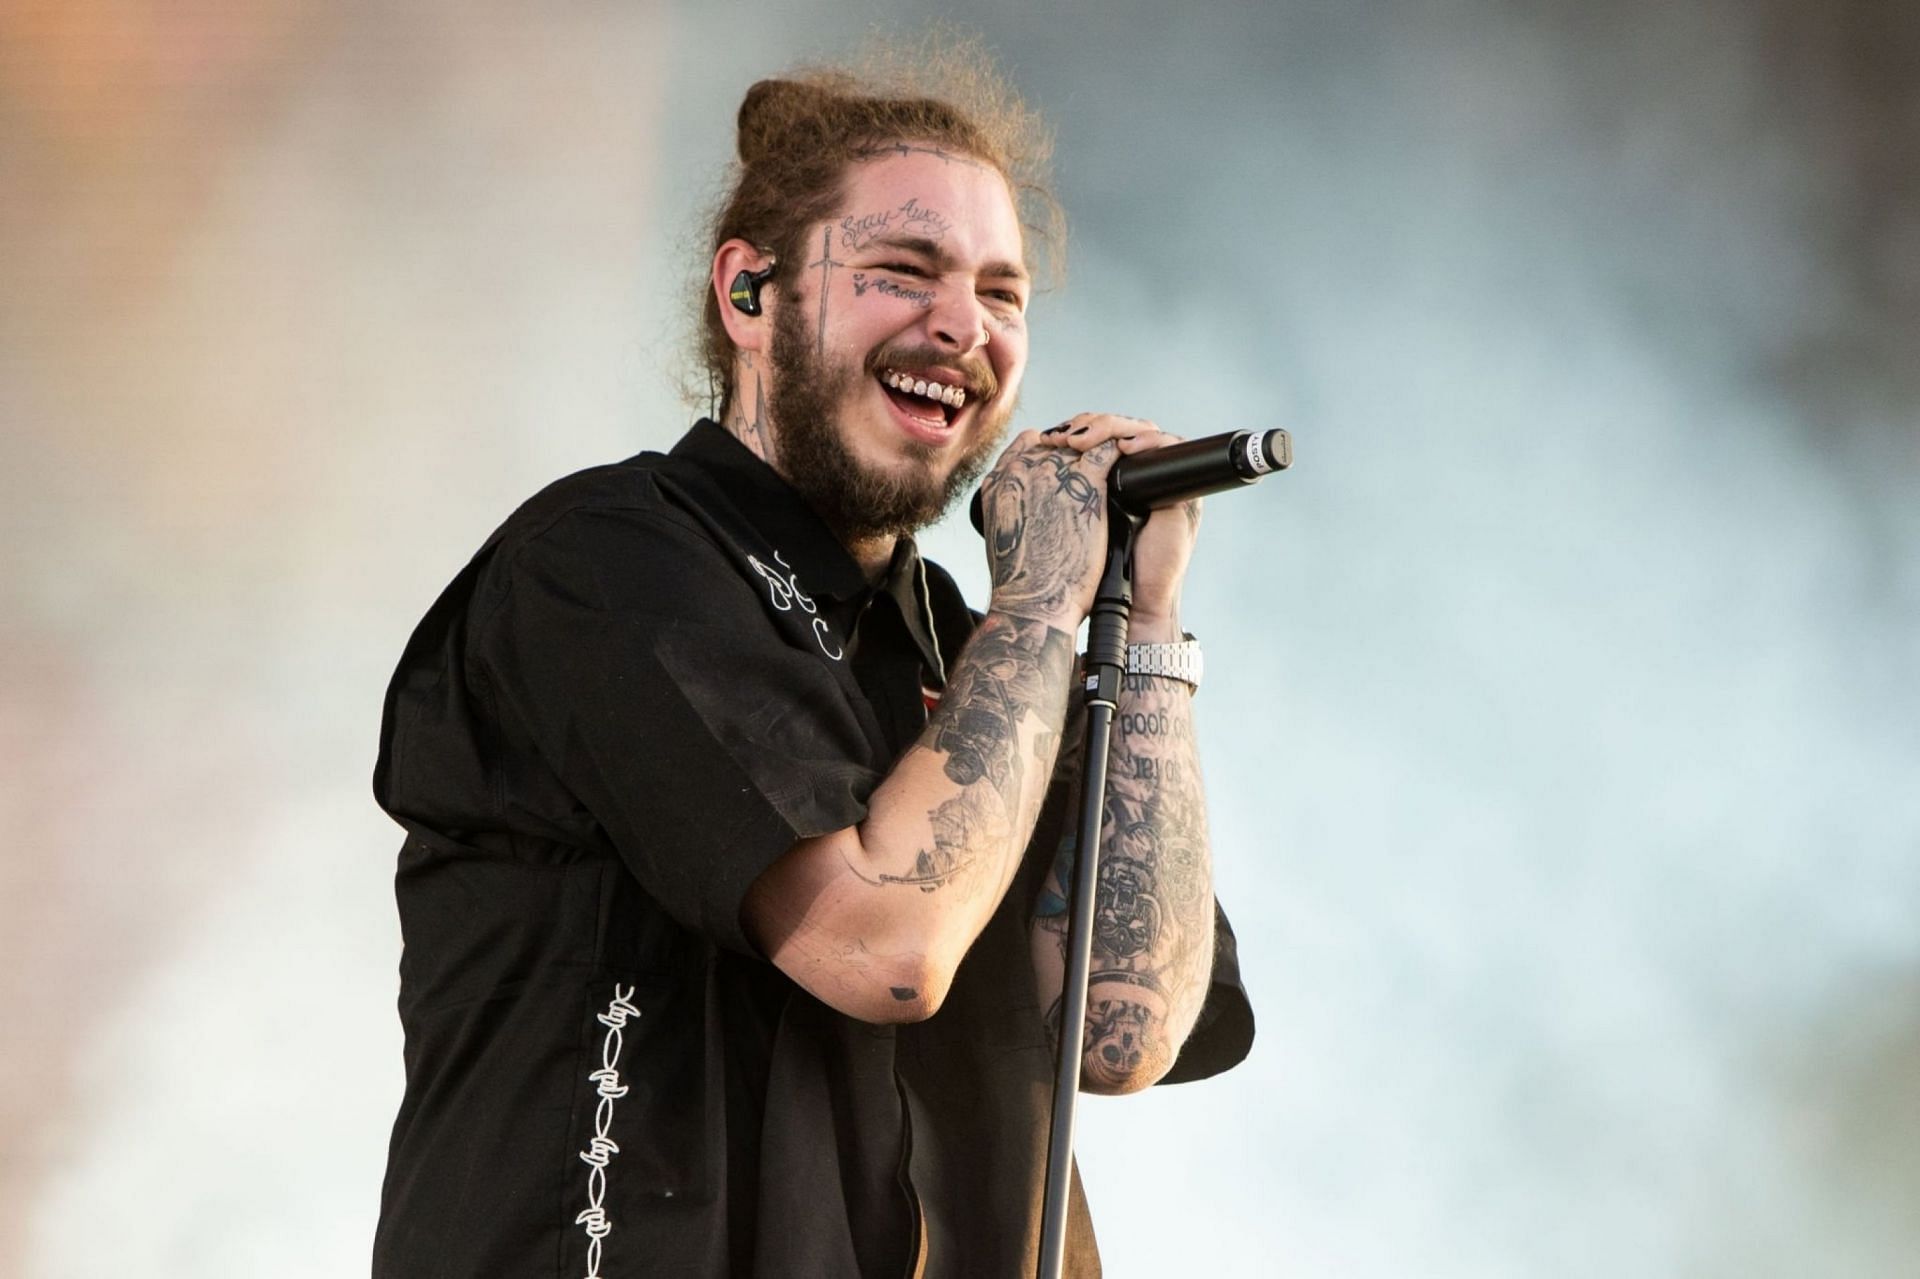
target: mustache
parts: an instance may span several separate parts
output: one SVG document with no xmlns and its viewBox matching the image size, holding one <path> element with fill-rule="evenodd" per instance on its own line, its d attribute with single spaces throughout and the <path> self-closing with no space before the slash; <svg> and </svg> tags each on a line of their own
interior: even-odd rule
<svg viewBox="0 0 1920 1279">
<path fill-rule="evenodd" d="M 874 376 L 884 367 L 903 371 L 929 367 L 951 368 L 960 372 L 970 402 L 990 400 L 998 393 L 999 385 L 990 365 L 980 355 L 956 356 L 929 345 L 918 344 L 883 347 L 870 354 L 865 362 L 867 375 Z"/>
</svg>

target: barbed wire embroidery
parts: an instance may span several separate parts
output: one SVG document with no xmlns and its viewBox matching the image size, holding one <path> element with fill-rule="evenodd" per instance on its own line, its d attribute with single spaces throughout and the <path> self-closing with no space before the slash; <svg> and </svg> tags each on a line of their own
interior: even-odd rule
<svg viewBox="0 0 1920 1279">
<path fill-rule="evenodd" d="M 797 581 L 797 575 L 778 550 L 774 550 L 774 561 L 785 571 L 784 575 L 768 567 L 751 553 L 747 557 L 752 567 L 769 584 L 770 602 L 777 611 L 789 612 L 797 605 L 810 616 L 815 639 L 823 654 L 833 661 L 841 661 L 845 652 L 836 644 L 829 646 L 830 629 L 824 619 L 820 617 L 814 601 L 801 590 Z"/>
<path fill-rule="evenodd" d="M 618 1066 L 623 1046 L 623 1031 L 628 1019 L 642 1015 L 632 1001 L 636 987 L 615 985 L 613 998 L 606 1011 L 596 1017 L 607 1028 L 602 1047 L 601 1066 L 587 1077 L 595 1084 L 599 1099 L 595 1113 L 595 1131 L 580 1158 L 589 1165 L 588 1184 L 588 1206 L 577 1215 L 576 1224 L 583 1226 L 588 1238 L 586 1279 L 599 1279 L 603 1242 L 612 1229 L 605 1207 L 608 1165 L 620 1149 L 610 1135 L 614 1101 L 626 1095 L 629 1089 L 621 1082 Z"/>
</svg>

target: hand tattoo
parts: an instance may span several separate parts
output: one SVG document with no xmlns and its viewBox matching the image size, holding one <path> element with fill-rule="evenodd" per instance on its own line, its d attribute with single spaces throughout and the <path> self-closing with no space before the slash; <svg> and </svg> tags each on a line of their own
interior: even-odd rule
<svg viewBox="0 0 1920 1279">
<path fill-rule="evenodd" d="M 1098 538 L 1106 517 L 1101 490 L 1075 463 L 1078 454 L 1052 447 L 1014 453 L 991 472 L 982 488 L 989 521 L 987 541 L 995 608 L 1021 615 L 1059 617 L 1083 583 L 1089 537 Z M 1092 459 L 1104 449 L 1116 451 L 1109 441 L 1084 455 Z"/>
</svg>

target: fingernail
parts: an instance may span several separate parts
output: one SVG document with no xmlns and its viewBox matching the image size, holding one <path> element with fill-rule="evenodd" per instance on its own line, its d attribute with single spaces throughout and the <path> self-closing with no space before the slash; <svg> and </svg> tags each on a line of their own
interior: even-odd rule
<svg viewBox="0 0 1920 1279">
<path fill-rule="evenodd" d="M 1086 433 L 1091 428 L 1087 426 L 1082 426 L 1071 431 L 1070 434 L 1076 436 Z"/>
<path fill-rule="evenodd" d="M 1046 435 L 1054 435 L 1066 431 L 1072 423 L 1064 422 L 1043 432 Z"/>
</svg>

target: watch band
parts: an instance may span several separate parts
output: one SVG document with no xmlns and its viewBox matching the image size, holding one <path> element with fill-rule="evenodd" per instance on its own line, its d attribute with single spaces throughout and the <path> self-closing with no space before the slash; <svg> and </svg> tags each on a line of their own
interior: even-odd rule
<svg viewBox="0 0 1920 1279">
<path fill-rule="evenodd" d="M 1150 675 L 1167 677 L 1184 682 L 1197 692 L 1203 673 L 1203 659 L 1200 644 L 1191 634 L 1185 634 L 1182 642 L 1168 643 L 1130 644 L 1127 648 L 1127 673 L 1131 675 Z"/>
</svg>

